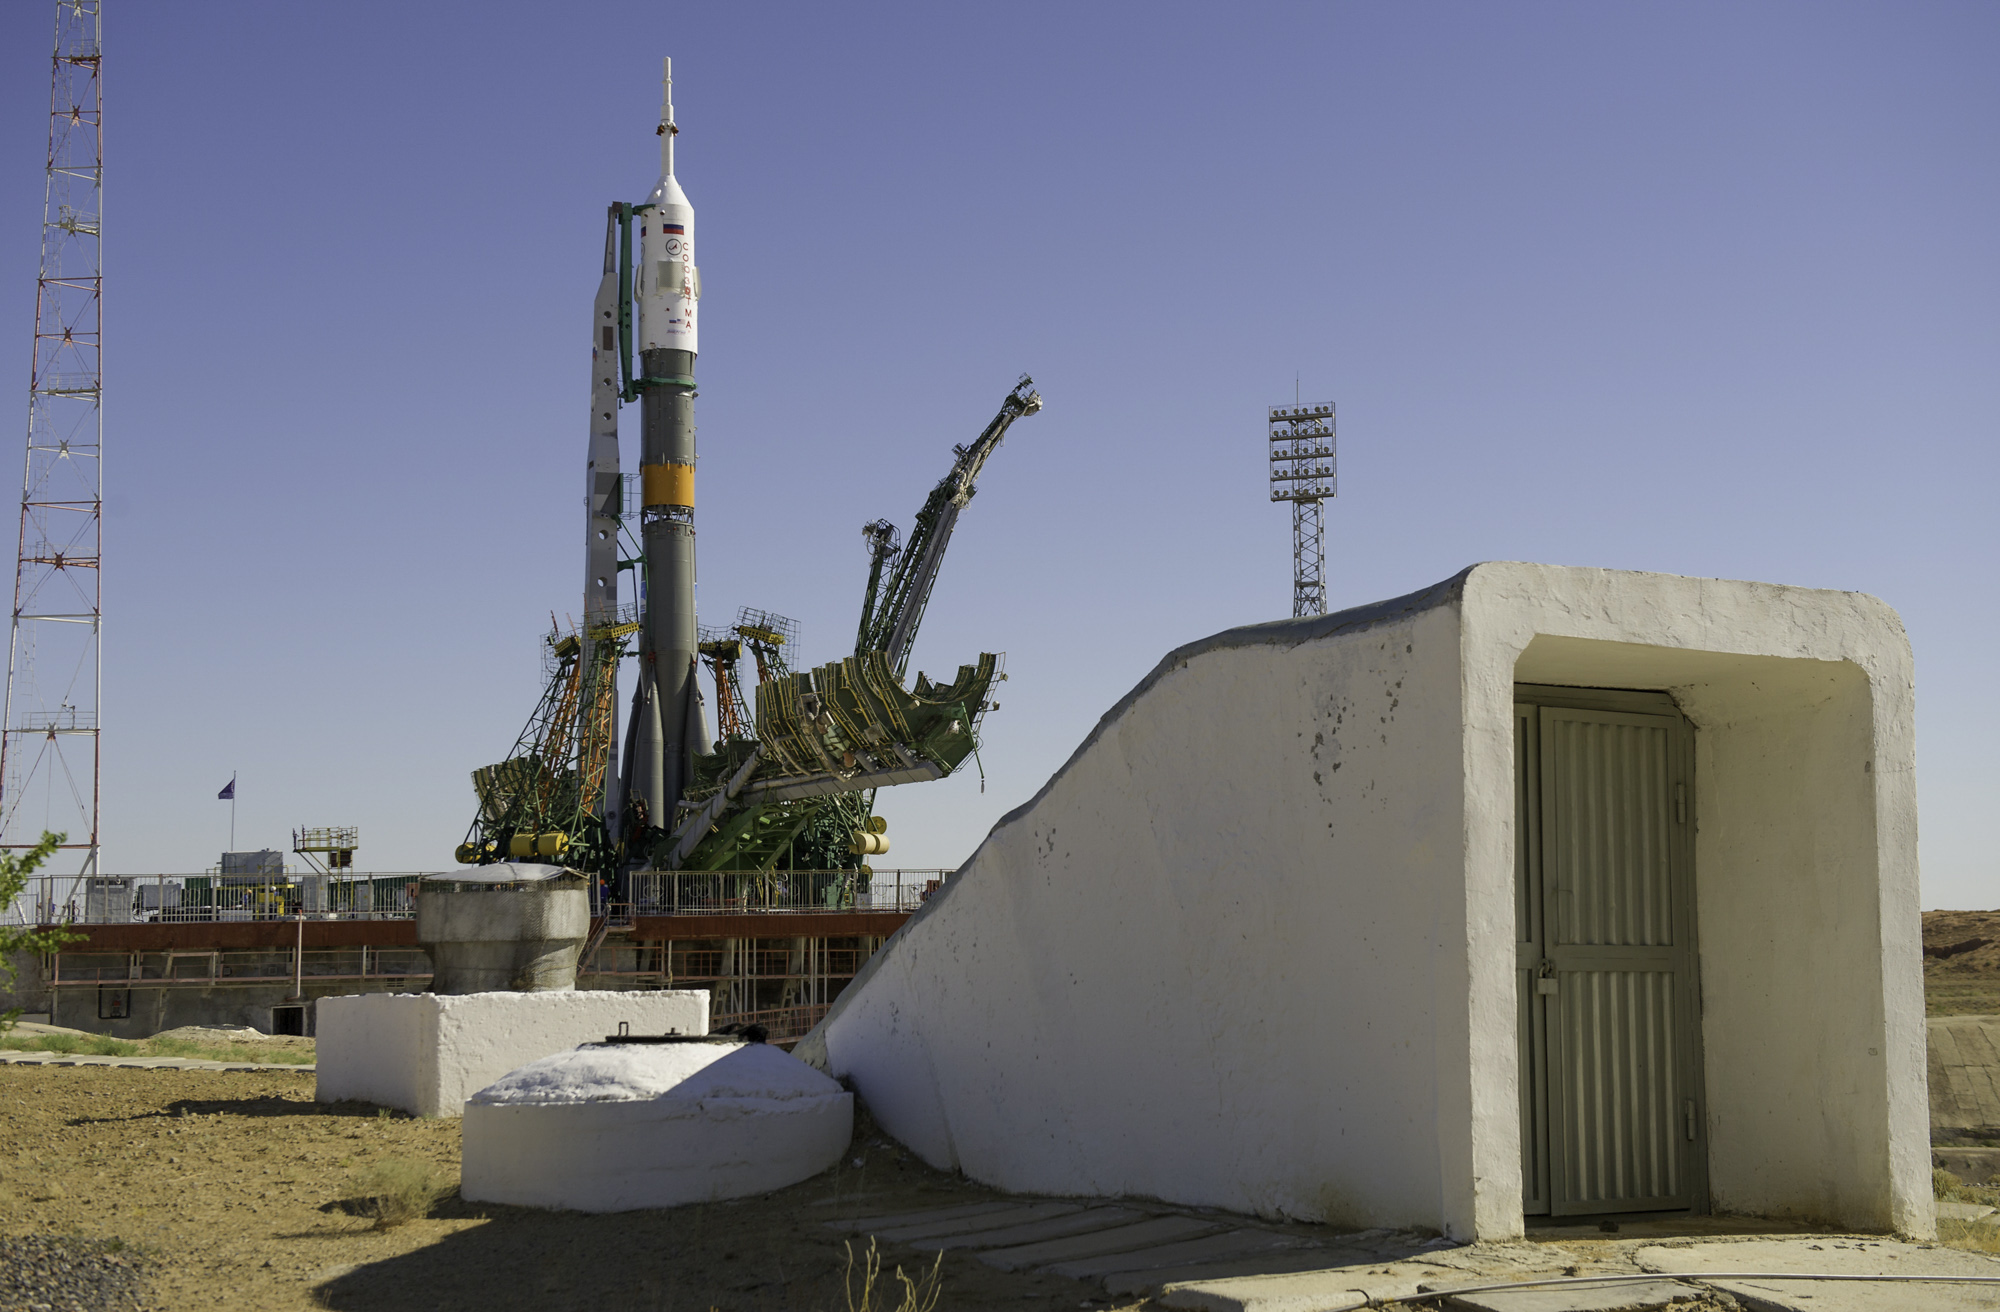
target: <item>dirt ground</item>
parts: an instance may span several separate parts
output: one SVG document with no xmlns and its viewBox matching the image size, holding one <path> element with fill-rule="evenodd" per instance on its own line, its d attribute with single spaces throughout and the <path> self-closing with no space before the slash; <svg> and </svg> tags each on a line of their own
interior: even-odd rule
<svg viewBox="0 0 2000 1312">
<path fill-rule="evenodd" d="M 1923 913 L 1923 938 L 1927 1012 L 1930 1016 L 2000 1014 L 2000 911 L 1935 911 Z"/>
<path fill-rule="evenodd" d="M 383 1162 L 424 1163 L 449 1187 L 459 1176 L 459 1122 L 414 1119 L 361 1104 L 315 1105 L 311 1074 L 84 1067 L 0 1066 L 0 1234 L 110 1241 L 145 1270 L 148 1304 L 164 1310 L 402 1312 L 509 1307 L 600 1312 L 845 1312 L 843 1238 L 823 1221 L 985 1200 L 995 1195 L 919 1164 L 863 1121 L 848 1160 L 833 1173 L 762 1198 L 664 1211 L 595 1216 L 466 1204 L 449 1195 L 427 1217 L 384 1231 L 354 1212 L 362 1176 Z M 2000 1014 L 2000 912 L 1943 911 L 1923 916 L 1929 1014 Z M 1109 1307 L 1095 1283 L 999 1272 L 960 1252 L 944 1258 L 942 1308 L 1066 1309 Z M 917 1267 L 917 1253 L 889 1249 L 885 1266 Z"/>
<path fill-rule="evenodd" d="M 392 1158 L 425 1162 L 455 1185 L 459 1162 L 459 1122 L 383 1116 L 372 1105 L 312 1103 L 313 1077 L 294 1073 L 0 1066 L 0 1235 L 70 1236 L 119 1242 L 143 1261 L 151 1303 L 163 1309 L 390 1312 L 507 1308 L 604 1312 L 845 1312 L 843 1239 L 823 1221 L 983 1200 L 995 1195 L 921 1165 L 862 1123 L 848 1159 L 839 1170 L 761 1199 L 602 1217 L 442 1201 L 430 1217 L 381 1232 L 346 1209 L 366 1168 Z M 941 1308 L 1071 1309 L 1108 1306 L 1100 1286 L 1060 1278 L 1000 1272 L 960 1253 L 944 1259 Z M 885 1268 L 916 1266 L 916 1253 L 888 1249 Z"/>
</svg>

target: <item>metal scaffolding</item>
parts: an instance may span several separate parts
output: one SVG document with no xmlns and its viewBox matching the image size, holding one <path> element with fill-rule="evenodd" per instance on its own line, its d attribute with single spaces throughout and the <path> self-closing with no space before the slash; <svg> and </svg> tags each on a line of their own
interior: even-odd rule
<svg viewBox="0 0 2000 1312">
<path fill-rule="evenodd" d="M 1332 402 L 1268 408 L 1271 500 L 1293 503 L 1293 616 L 1302 617 L 1326 613 L 1323 532 L 1323 498 L 1337 496 L 1335 408 Z"/>
<path fill-rule="evenodd" d="M 102 482 L 101 263 L 102 125 L 100 0 L 57 0 L 52 61 L 51 117 L 30 388 L 21 520 L 5 706 L 0 728 L 0 848 L 31 848 L 45 829 L 67 834 L 64 848 L 83 851 L 82 874 L 95 874 L 99 863 Z"/>
</svg>

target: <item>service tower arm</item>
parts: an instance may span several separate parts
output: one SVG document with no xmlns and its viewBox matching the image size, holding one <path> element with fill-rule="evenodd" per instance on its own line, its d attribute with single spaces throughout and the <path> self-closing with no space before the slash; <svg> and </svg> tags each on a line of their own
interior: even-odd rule
<svg viewBox="0 0 2000 1312">
<path fill-rule="evenodd" d="M 1024 374 L 1003 402 L 999 412 L 970 446 L 955 446 L 955 462 L 945 477 L 935 486 L 919 513 L 907 546 L 895 547 L 892 527 L 884 521 L 863 528 L 870 542 L 872 562 L 869 593 L 865 601 L 856 654 L 870 650 L 883 651 L 889 667 L 900 681 L 908 667 L 911 646 L 934 587 L 959 514 L 976 493 L 976 479 L 1015 419 L 1038 412 L 1043 402 L 1030 377 Z M 880 577 L 887 564 L 888 578 Z"/>
</svg>

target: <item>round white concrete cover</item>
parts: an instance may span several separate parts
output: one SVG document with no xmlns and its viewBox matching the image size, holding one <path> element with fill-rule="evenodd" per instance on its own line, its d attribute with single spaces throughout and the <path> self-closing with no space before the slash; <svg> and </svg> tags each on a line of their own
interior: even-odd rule
<svg viewBox="0 0 2000 1312">
<path fill-rule="evenodd" d="M 695 1104 L 719 1102 L 781 1103 L 839 1095 L 844 1091 L 836 1081 L 780 1049 L 766 1044 L 683 1043 L 590 1045 L 541 1059 L 508 1074 L 468 1099 L 480 1105 L 542 1105 L 616 1101 L 671 1100 Z"/>
<path fill-rule="evenodd" d="M 690 1043 L 594 1044 L 532 1062 L 473 1095 L 464 1108 L 461 1196 L 470 1200 L 609 1213 L 768 1193 L 816 1175 L 839 1160 L 852 1136 L 853 1097 L 834 1080 L 769 1044 Z"/>
</svg>

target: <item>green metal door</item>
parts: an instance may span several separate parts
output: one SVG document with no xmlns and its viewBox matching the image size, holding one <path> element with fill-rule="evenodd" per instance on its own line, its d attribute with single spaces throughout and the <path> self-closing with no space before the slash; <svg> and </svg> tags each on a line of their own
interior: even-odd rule
<svg viewBox="0 0 2000 1312">
<path fill-rule="evenodd" d="M 1517 1022 L 1520 1041 L 1519 1083 L 1525 1214 L 1549 1214 L 1548 1112 L 1545 1013 L 1538 991 L 1540 977 L 1544 934 L 1541 874 L 1539 733 L 1538 708 L 1530 704 L 1515 705 L 1516 783 L 1516 832 Z"/>
<path fill-rule="evenodd" d="M 1525 1210 L 1558 1215 L 1687 1209 L 1699 1201 L 1698 1025 L 1687 813 L 1689 759 L 1687 726 L 1669 703 L 1655 711 L 1640 694 L 1626 695 L 1645 709 L 1613 710 L 1617 695 L 1598 694 L 1598 706 L 1553 706 L 1540 699 L 1517 706 L 1519 950 Z"/>
</svg>

